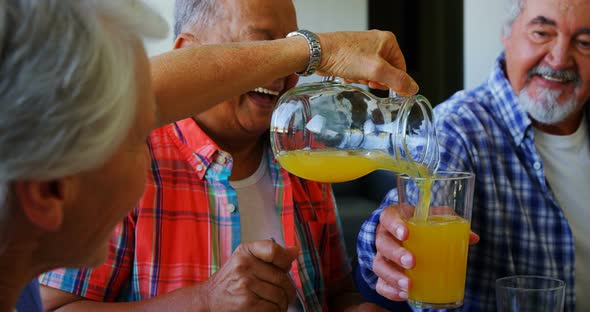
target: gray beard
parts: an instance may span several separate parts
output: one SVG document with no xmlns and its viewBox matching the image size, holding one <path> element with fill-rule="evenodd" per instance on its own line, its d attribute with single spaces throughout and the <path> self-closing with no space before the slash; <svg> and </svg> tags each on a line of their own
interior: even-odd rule
<svg viewBox="0 0 590 312">
<path fill-rule="evenodd" d="M 558 90 L 542 89 L 539 91 L 537 97 L 535 98 L 530 97 L 525 86 L 520 93 L 519 98 L 519 105 L 532 119 L 543 124 L 552 125 L 561 122 L 573 112 L 579 107 L 573 92 L 563 103 L 559 103 L 559 98 L 562 92 Z"/>
</svg>

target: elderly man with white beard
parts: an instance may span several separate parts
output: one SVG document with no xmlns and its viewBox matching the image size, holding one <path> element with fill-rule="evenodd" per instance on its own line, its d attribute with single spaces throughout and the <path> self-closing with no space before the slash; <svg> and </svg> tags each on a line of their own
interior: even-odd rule
<svg viewBox="0 0 590 312">
<path fill-rule="evenodd" d="M 590 297 L 583 294 L 590 292 L 590 272 L 584 265 L 590 262 L 589 192 L 590 176 L 589 100 L 590 96 L 590 0 L 512 0 L 502 37 L 504 49 L 487 81 L 473 90 L 459 92 L 435 109 L 436 121 L 442 151 L 440 170 L 475 172 L 476 177 L 472 230 L 481 236 L 480 242 L 470 247 L 463 311 L 495 311 L 495 279 L 510 275 L 545 275 L 566 281 L 565 311 L 589 311 Z M 395 189 L 363 226 L 358 241 L 360 264 L 359 282 L 365 282 L 383 296 L 396 301 L 405 301 L 413 283 L 402 271 L 413 267 L 418 259 L 400 245 L 411 235 L 399 216 Z"/>
</svg>

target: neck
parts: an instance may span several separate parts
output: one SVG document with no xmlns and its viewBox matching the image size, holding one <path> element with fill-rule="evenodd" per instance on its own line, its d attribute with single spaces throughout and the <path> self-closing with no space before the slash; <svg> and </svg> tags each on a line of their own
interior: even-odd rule
<svg viewBox="0 0 590 312">
<path fill-rule="evenodd" d="M 260 135 L 248 134 L 238 131 L 229 131 L 225 128 L 217 127 L 217 123 L 209 124 L 201 114 L 193 118 L 202 130 L 223 150 L 227 152 L 232 156 L 233 162 L 232 172 L 230 178 L 231 181 L 241 180 L 246 178 L 253 174 L 258 168 L 263 155 L 264 141 L 269 137 L 264 133 Z"/>
<path fill-rule="evenodd" d="M 246 145 L 242 145 L 238 148 L 234 147 L 230 149 L 225 149 L 232 155 L 233 163 L 232 173 L 229 180 L 235 181 L 244 179 L 252 175 L 258 168 L 262 159 L 264 146 L 263 139 L 261 138 L 256 141 Z"/>
<path fill-rule="evenodd" d="M 550 125 L 540 123 L 532 119 L 532 125 L 539 130 L 546 133 L 554 135 L 570 135 L 577 131 L 582 121 L 584 114 L 580 112 L 568 117 L 564 120 L 558 123 Z"/>
<path fill-rule="evenodd" d="M 221 149 L 231 154 L 235 163 L 237 159 L 247 159 L 251 157 L 253 153 L 261 152 L 264 146 L 264 141 L 265 136 L 263 136 L 248 138 L 240 137 L 238 136 L 230 138 L 225 138 L 217 137 L 214 135 L 212 136 L 207 133 Z"/>
<path fill-rule="evenodd" d="M 15 306 L 22 289 L 38 274 L 44 270 L 36 270 L 37 266 L 33 263 L 34 255 L 37 244 L 21 240 L 19 241 L 12 241 L 4 248 L 0 252 L 0 311 L 12 311 Z"/>
</svg>

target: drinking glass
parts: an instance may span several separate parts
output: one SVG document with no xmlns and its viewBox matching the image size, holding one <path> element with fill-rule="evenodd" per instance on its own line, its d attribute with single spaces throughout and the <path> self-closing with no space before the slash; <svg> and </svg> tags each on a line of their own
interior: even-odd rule
<svg viewBox="0 0 590 312">
<path fill-rule="evenodd" d="M 501 278 L 496 281 L 496 293 L 497 311 L 502 312 L 562 312 L 564 307 L 565 283 L 561 280 L 549 277 L 520 275 L 518 276 L 510 276 Z"/>
<path fill-rule="evenodd" d="M 409 231 L 408 239 L 402 245 L 415 256 L 415 267 L 405 271 L 412 282 L 408 295 L 408 302 L 416 308 L 431 309 L 446 309 L 460 307 L 463 303 L 464 291 L 474 186 L 474 174 L 463 172 L 438 172 L 431 178 L 417 178 L 406 175 L 398 175 L 398 195 L 402 213 Z"/>
</svg>

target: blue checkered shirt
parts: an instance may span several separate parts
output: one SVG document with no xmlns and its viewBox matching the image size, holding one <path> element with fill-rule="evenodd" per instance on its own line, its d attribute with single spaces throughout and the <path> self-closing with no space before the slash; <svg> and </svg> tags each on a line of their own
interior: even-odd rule
<svg viewBox="0 0 590 312">
<path fill-rule="evenodd" d="M 574 241 L 570 227 L 544 175 L 543 163 L 534 143 L 534 134 L 529 117 L 518 105 L 518 99 L 504 73 L 505 57 L 501 54 L 488 80 L 474 90 L 459 92 L 435 108 L 436 127 L 441 149 L 440 170 L 470 171 L 476 173 L 476 184 L 472 222 L 472 230 L 482 236 L 480 242 L 470 247 L 464 304 L 461 311 L 496 311 L 495 296 L 495 279 L 510 275 L 540 275 L 556 277 L 566 282 L 565 311 L 574 311 Z M 375 288 L 377 277 L 372 270 L 375 249 L 375 231 L 382 208 L 396 202 L 396 189 L 390 191 L 380 207 L 364 223 L 358 237 L 358 251 L 361 274 L 370 287 Z M 586 119 L 590 105 L 586 104 Z"/>
</svg>

